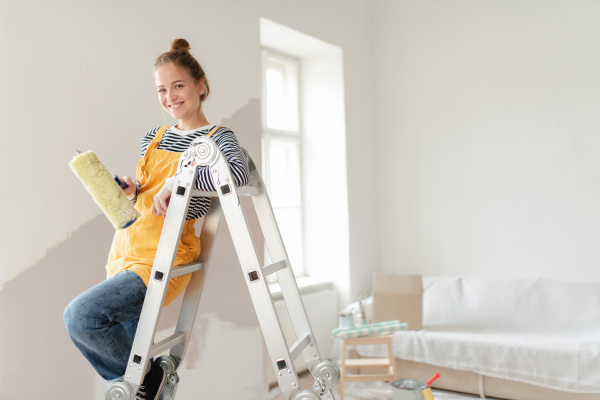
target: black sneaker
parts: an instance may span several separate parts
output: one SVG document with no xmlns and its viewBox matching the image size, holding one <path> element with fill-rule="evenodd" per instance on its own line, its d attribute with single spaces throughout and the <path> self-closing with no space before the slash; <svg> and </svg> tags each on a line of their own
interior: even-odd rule
<svg viewBox="0 0 600 400">
<path fill-rule="evenodd" d="M 158 400 L 161 392 L 165 384 L 167 378 L 166 373 L 162 367 L 156 363 L 152 361 L 150 371 L 145 375 L 144 379 L 140 388 L 138 391 L 134 400 Z"/>
</svg>

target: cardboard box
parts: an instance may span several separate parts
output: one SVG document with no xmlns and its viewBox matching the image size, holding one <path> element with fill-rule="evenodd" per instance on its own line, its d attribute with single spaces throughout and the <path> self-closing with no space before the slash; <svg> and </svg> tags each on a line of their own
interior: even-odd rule
<svg viewBox="0 0 600 400">
<path fill-rule="evenodd" d="M 399 320 L 408 324 L 408 329 L 413 330 L 418 330 L 422 328 L 422 284 L 421 275 L 374 274 L 373 279 L 373 322 L 380 322 L 392 320 Z"/>
</svg>

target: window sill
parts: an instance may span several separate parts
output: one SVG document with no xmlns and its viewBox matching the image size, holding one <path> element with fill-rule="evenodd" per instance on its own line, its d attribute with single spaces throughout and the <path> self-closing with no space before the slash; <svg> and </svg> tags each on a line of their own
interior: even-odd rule
<svg viewBox="0 0 600 400">
<path fill-rule="evenodd" d="M 334 288 L 332 281 L 327 280 L 323 280 L 312 277 L 297 277 L 296 280 L 298 286 L 298 290 L 300 295 L 304 295 L 321 291 L 329 290 Z M 269 284 L 269 288 L 274 301 L 281 300 L 283 296 L 278 282 Z"/>
</svg>

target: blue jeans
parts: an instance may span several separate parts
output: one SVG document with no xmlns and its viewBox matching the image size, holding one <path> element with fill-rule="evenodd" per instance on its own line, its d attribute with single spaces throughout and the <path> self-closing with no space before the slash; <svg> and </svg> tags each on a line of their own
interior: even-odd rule
<svg viewBox="0 0 600 400">
<path fill-rule="evenodd" d="M 146 293 L 146 286 L 142 280 L 136 273 L 126 270 L 87 290 L 71 301 L 64 311 L 64 321 L 67 331 L 73 342 L 102 378 L 109 382 L 121 379 L 125 372 Z"/>
</svg>

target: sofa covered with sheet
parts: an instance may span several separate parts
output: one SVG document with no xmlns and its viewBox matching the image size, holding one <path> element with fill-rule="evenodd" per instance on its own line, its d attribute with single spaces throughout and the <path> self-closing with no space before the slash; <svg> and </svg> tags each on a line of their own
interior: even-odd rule
<svg viewBox="0 0 600 400">
<path fill-rule="evenodd" d="M 434 372 L 442 372 L 442 377 L 436 382 L 438 387 L 494 397 L 520 400 L 549 399 L 579 400 L 600 399 L 600 282 L 580 282 L 533 278 L 465 277 L 445 277 L 423 276 L 422 329 L 395 332 L 393 339 L 394 351 L 399 376 L 424 379 Z M 367 356 L 377 355 L 378 348 L 360 350 Z"/>
</svg>

